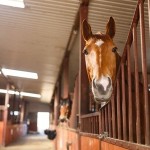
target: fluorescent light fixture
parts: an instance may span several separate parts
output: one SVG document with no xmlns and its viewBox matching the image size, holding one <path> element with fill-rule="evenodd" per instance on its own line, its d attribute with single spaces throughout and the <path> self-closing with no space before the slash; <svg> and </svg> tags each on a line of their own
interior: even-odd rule
<svg viewBox="0 0 150 150">
<path fill-rule="evenodd" d="M 20 92 L 20 95 L 25 96 L 38 98 L 41 98 L 41 95 L 39 94 L 30 93 L 24 92 Z"/>
<path fill-rule="evenodd" d="M 13 76 L 25 78 L 36 79 L 38 79 L 38 77 L 37 73 L 30 72 L 22 71 L 15 70 L 2 68 L 1 71 L 2 71 L 4 75 Z"/>
<path fill-rule="evenodd" d="M 10 94 L 20 95 L 19 94 L 22 96 L 25 96 L 37 98 L 41 98 L 41 95 L 39 94 L 29 93 L 25 92 L 21 92 L 19 93 L 18 91 L 14 91 L 10 90 L 8 91 L 4 89 L 0 89 L 0 93 L 2 93 L 6 94 L 8 92 Z"/>
<path fill-rule="evenodd" d="M 10 6 L 14 7 L 25 8 L 25 5 L 23 0 L 0 0 L 0 4 L 3 5 Z"/>
<path fill-rule="evenodd" d="M 19 111 L 14 111 L 14 115 L 16 116 L 19 115 Z"/>
<path fill-rule="evenodd" d="M 2 93 L 6 94 L 8 92 L 10 94 L 20 95 L 19 94 L 19 92 L 18 91 L 14 91 L 10 90 L 8 91 L 4 89 L 0 89 L 0 93 Z"/>
</svg>

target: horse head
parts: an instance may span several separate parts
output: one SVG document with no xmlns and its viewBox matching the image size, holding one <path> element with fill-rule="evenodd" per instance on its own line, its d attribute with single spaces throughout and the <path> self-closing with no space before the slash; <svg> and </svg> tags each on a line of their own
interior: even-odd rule
<svg viewBox="0 0 150 150">
<path fill-rule="evenodd" d="M 84 55 L 85 53 L 85 58 L 86 68 L 89 80 L 92 86 L 92 92 L 94 96 L 95 101 L 99 103 L 108 101 L 112 95 L 113 87 L 114 82 L 116 74 L 116 55 L 115 53 L 117 49 L 115 44 L 113 41 L 113 39 L 115 35 L 115 22 L 114 20 L 111 16 L 106 26 L 106 33 L 104 34 L 101 33 L 93 34 L 90 26 L 86 20 L 83 21 L 82 26 L 82 34 L 85 41 L 85 46 L 83 50 Z"/>
<path fill-rule="evenodd" d="M 69 119 L 71 112 L 72 102 L 70 98 L 65 98 L 67 99 L 61 99 L 60 102 L 60 113 L 59 120 L 62 122 L 67 121 Z"/>
</svg>

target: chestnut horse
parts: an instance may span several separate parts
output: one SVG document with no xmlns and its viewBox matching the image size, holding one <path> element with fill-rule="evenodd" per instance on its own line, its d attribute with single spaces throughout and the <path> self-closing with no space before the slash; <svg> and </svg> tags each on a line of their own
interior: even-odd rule
<svg viewBox="0 0 150 150">
<path fill-rule="evenodd" d="M 113 41 L 113 39 L 115 35 L 115 22 L 114 20 L 111 16 L 106 26 L 106 33 L 104 34 L 101 33 L 93 34 L 90 26 L 86 20 L 83 21 L 82 26 L 82 34 L 85 41 L 85 46 L 83 50 L 84 55 L 85 53 L 85 58 L 86 68 L 89 80 L 92 86 L 92 92 L 94 96 L 95 101 L 99 103 L 104 102 L 108 102 L 108 101 L 111 97 L 113 90 L 114 81 L 116 76 L 116 62 L 117 58 L 116 57 L 116 53 L 115 53 L 117 49 L 115 44 Z"/>
<path fill-rule="evenodd" d="M 59 118 L 60 122 L 64 122 L 68 120 L 69 119 L 71 114 L 72 102 L 70 98 L 65 98 L 67 99 L 61 99 L 60 102 L 60 114 Z"/>
</svg>

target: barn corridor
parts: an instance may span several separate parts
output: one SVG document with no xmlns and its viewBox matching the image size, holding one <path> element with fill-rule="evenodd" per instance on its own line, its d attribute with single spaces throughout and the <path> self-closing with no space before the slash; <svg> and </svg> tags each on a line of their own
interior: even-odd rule
<svg viewBox="0 0 150 150">
<path fill-rule="evenodd" d="M 21 138 L 15 142 L 8 146 L 4 147 L 0 147 L 0 150 L 55 150 L 54 145 L 54 143 L 52 141 L 48 140 L 46 136 L 44 135 L 28 135 L 26 136 Z"/>
</svg>

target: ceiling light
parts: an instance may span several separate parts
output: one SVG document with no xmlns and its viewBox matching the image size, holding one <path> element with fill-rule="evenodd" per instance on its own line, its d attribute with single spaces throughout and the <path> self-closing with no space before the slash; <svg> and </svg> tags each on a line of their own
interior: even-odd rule
<svg viewBox="0 0 150 150">
<path fill-rule="evenodd" d="M 0 4 L 3 5 L 10 6 L 14 7 L 25 8 L 25 5 L 23 0 L 0 0 Z"/>
<path fill-rule="evenodd" d="M 29 93 L 25 92 L 21 92 L 19 93 L 18 91 L 8 90 L 10 91 L 4 90 L 6 89 L 0 89 L 0 93 L 2 93 L 6 94 L 8 92 L 9 94 L 13 94 L 18 95 L 32 97 L 37 98 L 41 98 L 41 95 L 39 94 Z"/>
<path fill-rule="evenodd" d="M 13 76 L 25 78 L 38 79 L 38 77 L 37 73 L 30 72 L 22 71 L 15 70 L 2 68 L 2 72 L 4 75 Z"/>
<path fill-rule="evenodd" d="M 30 93 L 24 92 L 20 92 L 20 95 L 25 96 L 38 98 L 41 98 L 41 95 L 39 94 Z"/>
</svg>

